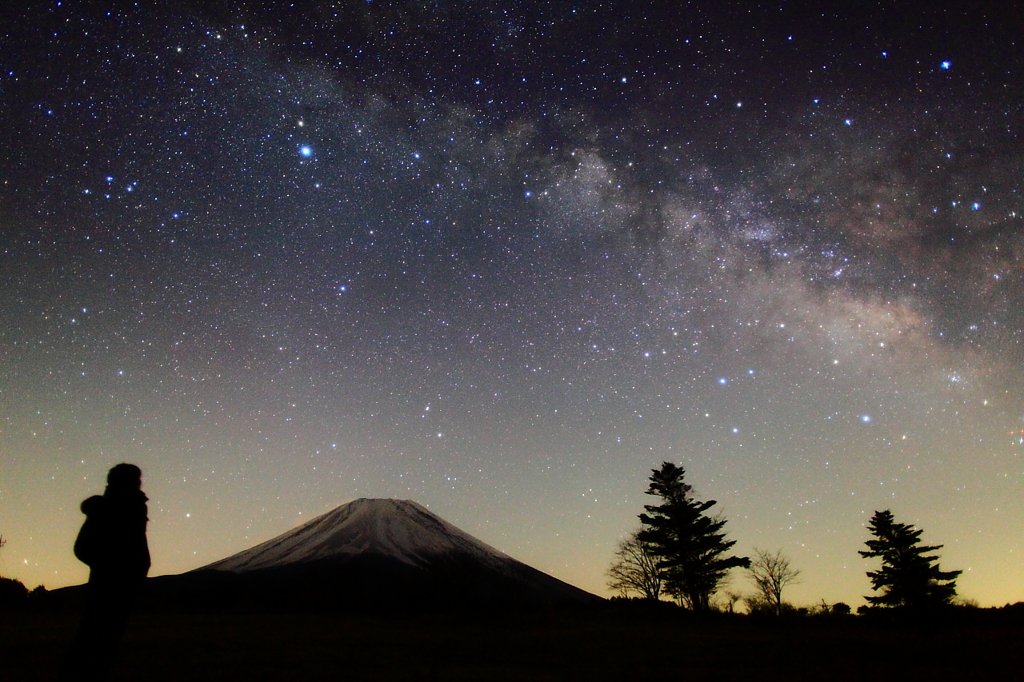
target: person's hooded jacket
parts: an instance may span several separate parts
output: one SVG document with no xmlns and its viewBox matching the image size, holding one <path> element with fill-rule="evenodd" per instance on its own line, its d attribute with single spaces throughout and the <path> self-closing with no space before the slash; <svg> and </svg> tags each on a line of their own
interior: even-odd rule
<svg viewBox="0 0 1024 682">
<path fill-rule="evenodd" d="M 81 509 L 86 518 L 74 546 L 75 555 L 91 568 L 90 581 L 96 577 L 109 577 L 123 579 L 142 579 L 147 575 L 151 563 L 146 535 L 147 515 L 147 497 L 139 490 L 112 490 L 108 487 L 104 495 L 91 496 L 82 502 Z"/>
</svg>

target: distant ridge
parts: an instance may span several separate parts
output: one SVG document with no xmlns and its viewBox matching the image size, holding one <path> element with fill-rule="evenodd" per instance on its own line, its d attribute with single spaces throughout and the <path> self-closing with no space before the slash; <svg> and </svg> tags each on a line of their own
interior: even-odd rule
<svg viewBox="0 0 1024 682">
<path fill-rule="evenodd" d="M 603 599 L 528 566 L 478 540 L 411 500 L 361 498 L 343 505 L 281 535 L 236 554 L 181 575 L 151 579 L 155 598 L 194 603 L 267 605 L 283 608 L 343 608 L 347 607 L 454 608 L 489 606 L 518 607 L 546 605 L 595 604 Z"/>
</svg>

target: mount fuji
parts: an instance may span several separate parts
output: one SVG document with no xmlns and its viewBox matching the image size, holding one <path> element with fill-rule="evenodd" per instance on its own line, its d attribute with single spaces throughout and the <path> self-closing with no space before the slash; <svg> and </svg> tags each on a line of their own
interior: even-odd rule
<svg viewBox="0 0 1024 682">
<path fill-rule="evenodd" d="M 462 531 L 411 500 L 377 499 L 362 498 L 343 505 L 273 539 L 199 569 L 228 571 L 237 573 L 333 558 L 349 558 L 368 553 L 389 557 L 411 566 L 424 566 L 441 555 L 461 554 L 489 565 L 497 565 L 511 560 L 511 558 Z"/>
<path fill-rule="evenodd" d="M 274 605 L 280 607 L 400 607 L 536 606 L 598 603 L 603 599 L 533 568 L 476 539 L 411 500 L 356 499 L 268 541 L 185 574 L 153 579 L 151 593 L 189 602 Z"/>
</svg>

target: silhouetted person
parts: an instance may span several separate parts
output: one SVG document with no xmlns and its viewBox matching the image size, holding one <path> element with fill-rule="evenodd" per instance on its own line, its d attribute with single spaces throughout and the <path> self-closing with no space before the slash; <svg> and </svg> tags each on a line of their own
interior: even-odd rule
<svg viewBox="0 0 1024 682">
<path fill-rule="evenodd" d="M 150 566 L 150 557 L 146 535 L 147 517 L 147 498 L 141 489 L 141 471 L 136 465 L 121 463 L 109 470 L 105 494 L 89 497 L 80 506 L 86 518 L 74 546 L 75 555 L 90 567 L 86 607 L 76 639 L 61 669 L 60 680 L 101 680 L 106 678 L 111 667 L 120 641 L 125 631 L 130 611 L 141 590 Z"/>
</svg>

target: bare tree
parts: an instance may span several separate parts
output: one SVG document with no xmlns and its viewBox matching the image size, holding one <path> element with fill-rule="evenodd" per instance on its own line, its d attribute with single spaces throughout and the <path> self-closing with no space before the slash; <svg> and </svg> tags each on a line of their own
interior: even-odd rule
<svg viewBox="0 0 1024 682">
<path fill-rule="evenodd" d="M 773 553 L 768 551 L 755 548 L 755 554 L 748 569 L 748 574 L 756 586 L 759 593 L 757 598 L 771 605 L 776 614 L 781 615 L 783 608 L 782 593 L 784 588 L 797 582 L 800 571 L 791 567 L 789 559 L 783 555 L 781 549 Z"/>
<path fill-rule="evenodd" d="M 613 562 L 606 572 L 609 579 L 608 586 L 624 597 L 637 594 L 646 599 L 659 600 L 663 587 L 663 578 L 657 564 L 659 559 L 651 553 L 648 544 L 638 539 L 638 531 L 633 531 L 628 537 L 618 543 Z"/>
<path fill-rule="evenodd" d="M 741 601 L 742 601 L 743 597 L 740 593 L 727 590 L 722 592 L 722 597 L 718 602 L 719 609 L 728 613 L 735 613 L 736 604 Z"/>
</svg>

